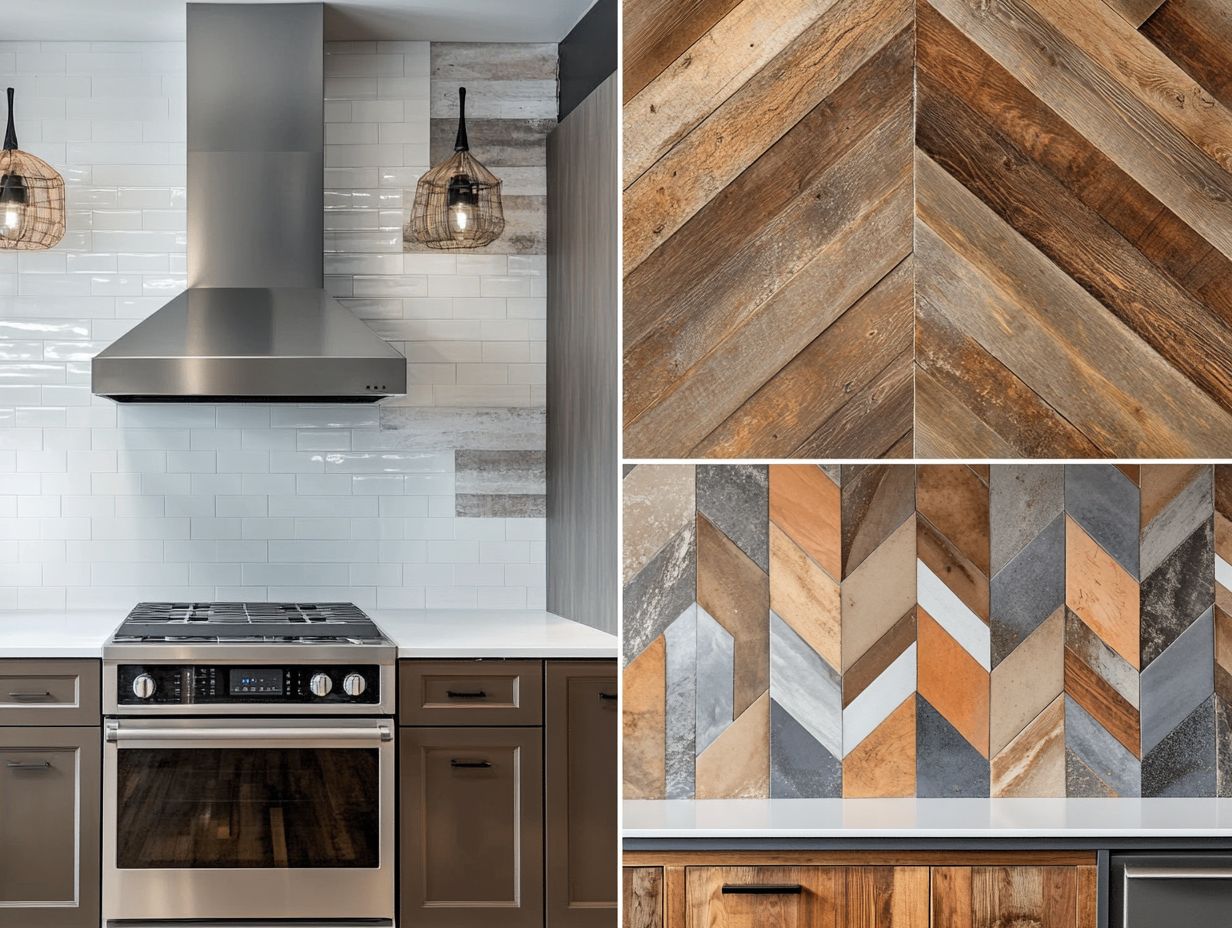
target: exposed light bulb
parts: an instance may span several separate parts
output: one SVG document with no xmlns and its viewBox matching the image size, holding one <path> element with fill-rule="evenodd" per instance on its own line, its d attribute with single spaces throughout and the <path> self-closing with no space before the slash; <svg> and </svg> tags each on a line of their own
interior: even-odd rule
<svg viewBox="0 0 1232 928">
<path fill-rule="evenodd" d="M 3 223 L 0 227 L 0 237 L 13 239 L 21 235 L 24 215 L 24 208 L 19 204 L 10 202 L 3 205 Z"/>
<path fill-rule="evenodd" d="M 455 224 L 458 230 L 463 232 L 467 229 L 469 221 L 469 215 L 468 211 L 464 205 L 460 204 L 455 209 Z"/>
</svg>

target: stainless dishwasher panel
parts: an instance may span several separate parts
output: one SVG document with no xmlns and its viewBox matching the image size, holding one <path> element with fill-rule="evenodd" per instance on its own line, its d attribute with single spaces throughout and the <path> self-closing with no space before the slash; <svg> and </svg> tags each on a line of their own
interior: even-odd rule
<svg viewBox="0 0 1232 928">
<path fill-rule="evenodd" d="M 1136 854 L 1114 855 L 1111 861 L 1111 889 L 1110 928 L 1181 928 L 1186 925 L 1204 928 L 1232 928 L 1232 852 L 1225 854 Z"/>
</svg>

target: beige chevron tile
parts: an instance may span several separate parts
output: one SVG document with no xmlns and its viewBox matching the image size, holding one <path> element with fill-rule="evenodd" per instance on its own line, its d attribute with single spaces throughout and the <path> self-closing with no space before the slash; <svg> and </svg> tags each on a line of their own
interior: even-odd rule
<svg viewBox="0 0 1232 928">
<path fill-rule="evenodd" d="M 764 691 L 718 738 L 698 756 L 696 768 L 696 794 L 699 799 L 763 798 L 769 796 L 770 744 L 770 695 Z"/>
<path fill-rule="evenodd" d="M 840 639 L 840 585 L 783 532 L 776 523 L 770 525 L 770 608 L 793 628 L 815 651 L 833 667 L 837 668 L 841 662 Z"/>
</svg>

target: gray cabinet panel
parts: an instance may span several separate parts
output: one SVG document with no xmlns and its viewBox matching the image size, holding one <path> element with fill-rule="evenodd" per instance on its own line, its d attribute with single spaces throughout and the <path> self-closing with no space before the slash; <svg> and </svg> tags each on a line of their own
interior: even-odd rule
<svg viewBox="0 0 1232 928">
<path fill-rule="evenodd" d="M 542 661 L 496 660 L 403 660 L 399 666 L 399 725 L 467 726 L 541 725 L 542 721 L 543 673 Z"/>
<path fill-rule="evenodd" d="M 618 863 L 617 812 L 617 735 L 618 717 L 616 661 L 548 661 L 546 679 L 546 759 L 545 772 L 547 864 L 547 928 L 615 928 L 617 919 Z"/>
<path fill-rule="evenodd" d="M 542 736 L 539 729 L 449 728 L 402 728 L 400 734 L 401 824 L 401 923 L 426 928 L 483 928 L 498 924 L 505 928 L 541 928 L 543 923 Z"/>
<path fill-rule="evenodd" d="M 100 916 L 100 798 L 101 731 L 97 728 L 0 728 L 0 928 L 97 928 Z"/>
<path fill-rule="evenodd" d="M 0 659 L 0 725 L 77 725 L 99 725 L 101 720 L 100 661 L 94 660 Z"/>
</svg>

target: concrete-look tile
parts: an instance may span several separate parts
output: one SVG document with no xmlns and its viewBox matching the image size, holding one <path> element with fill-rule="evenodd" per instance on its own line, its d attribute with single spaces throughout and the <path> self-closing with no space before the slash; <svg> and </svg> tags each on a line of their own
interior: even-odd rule
<svg viewBox="0 0 1232 928">
<path fill-rule="evenodd" d="M 1176 727 L 1150 752 L 1142 758 L 1142 797 L 1206 798 L 1216 796 L 1216 768 L 1217 749 L 1215 725 L 1215 695 L 1209 698 Z"/>
<path fill-rule="evenodd" d="M 768 468 L 761 465 L 720 464 L 716 465 L 698 465 L 696 471 L 696 509 L 730 539 L 755 563 L 764 571 L 768 570 Z"/>
<path fill-rule="evenodd" d="M 1143 580 L 1141 586 L 1141 665 L 1144 669 L 1214 602 L 1213 520 L 1208 520 L 1169 554 L 1156 570 Z"/>
<path fill-rule="evenodd" d="M 917 613 L 917 627 L 918 693 L 986 759 L 989 755 L 989 675 L 986 665 L 982 665 L 921 606 Z"/>
<path fill-rule="evenodd" d="M 701 799 L 768 798 L 770 785 L 770 695 L 764 691 L 718 738 L 698 755 L 696 767 L 696 797 Z"/>
<path fill-rule="evenodd" d="M 1135 581 L 1139 576 L 1139 558 L 1138 525 L 1139 489 L 1115 466 L 1107 464 L 1070 464 L 1065 466 L 1065 510 L 1104 551 L 1108 551 Z"/>
<path fill-rule="evenodd" d="M 841 660 L 840 637 L 840 584 L 828 574 L 784 533 L 775 522 L 770 527 L 771 558 L 770 563 L 770 605 L 830 666 L 839 667 Z"/>
<path fill-rule="evenodd" d="M 1101 547 L 1071 518 L 1067 516 L 1065 531 L 1065 604 L 1102 639 L 1133 667 L 1139 667 L 1139 587 L 1133 577 L 1105 550 Z"/>
<path fill-rule="evenodd" d="M 1063 691 L 1064 608 L 1059 608 L 1037 628 L 992 671 L 990 678 L 990 751 L 997 755 Z"/>
<path fill-rule="evenodd" d="M 739 717 L 769 686 L 769 585 L 767 575 L 730 539 L 699 513 L 697 520 L 697 602 L 733 636 L 735 643 L 734 713 Z"/>
<path fill-rule="evenodd" d="M 696 581 L 695 528 L 691 523 L 677 533 L 624 589 L 622 638 L 625 662 L 631 661 L 666 629 L 695 599 Z"/>
<path fill-rule="evenodd" d="M 1214 692 L 1214 633 L 1213 606 L 1176 638 L 1141 674 L 1141 749 L 1143 756 L 1147 755 L 1178 725 Z"/>
<path fill-rule="evenodd" d="M 643 649 L 624 669 L 622 701 L 623 745 L 623 794 L 626 799 L 665 799 L 665 668 L 666 646 L 661 635 Z"/>
<path fill-rule="evenodd" d="M 921 465 L 917 466 L 916 493 L 916 507 L 918 512 L 947 539 L 982 573 L 988 575 L 990 567 L 989 514 L 989 489 L 966 464 L 946 464 L 942 465 Z"/>
<path fill-rule="evenodd" d="M 694 467 L 690 464 L 660 464 L 650 463 L 637 466 L 622 481 L 623 531 L 622 574 L 624 583 L 628 583 L 677 532 L 692 521 L 695 511 L 694 486 Z"/>
<path fill-rule="evenodd" d="M 842 629 L 841 633 L 842 671 L 846 671 L 896 623 L 916 603 L 916 530 L 914 517 L 909 517 L 890 534 L 842 583 Z"/>
<path fill-rule="evenodd" d="M 770 796 L 774 798 L 839 798 L 842 794 L 842 767 L 839 761 L 810 735 L 807 729 L 771 697 L 771 751 Z"/>
<path fill-rule="evenodd" d="M 990 765 L 987 759 L 921 695 L 917 695 L 916 742 L 916 795 L 921 798 L 972 798 L 989 796 L 990 784 Z"/>
<path fill-rule="evenodd" d="M 1216 796 L 1220 798 L 1232 798 L 1232 710 L 1227 700 L 1220 695 L 1216 695 L 1214 702 L 1216 725 Z"/>
<path fill-rule="evenodd" d="M 697 606 L 691 604 L 663 633 L 666 644 L 665 674 L 666 680 L 666 753 L 665 757 L 666 799 L 691 799 L 694 791 L 697 672 Z"/>
<path fill-rule="evenodd" d="M 885 798 L 914 796 L 916 789 L 916 695 L 912 693 L 902 701 L 878 727 L 853 751 L 843 759 L 843 797 L 848 798 Z"/>
<path fill-rule="evenodd" d="M 734 668 L 734 638 L 699 605 L 696 612 L 696 752 L 701 754 L 733 721 Z"/>
<path fill-rule="evenodd" d="M 992 578 L 990 588 L 990 612 L 992 636 L 992 664 L 994 668 L 1037 627 L 1063 604 L 1065 595 L 1065 551 L 1063 518 L 1056 517 Z"/>
<path fill-rule="evenodd" d="M 770 648 L 770 691 L 772 699 L 789 712 L 821 746 L 833 755 L 840 755 L 842 750 L 842 724 L 841 681 L 836 671 L 778 616 L 772 613 Z"/>
<path fill-rule="evenodd" d="M 992 465 L 990 472 L 991 573 L 998 573 L 1062 513 L 1064 496 L 1063 465 L 1024 464 Z"/>
<path fill-rule="evenodd" d="M 1137 758 L 1133 755 L 1068 695 L 1065 700 L 1065 724 L 1067 796 L 1074 798 L 1095 798 L 1106 797 L 1135 798 L 1141 794 L 1142 770 Z"/>
<path fill-rule="evenodd" d="M 1193 479 L 1206 465 L 1186 463 L 1141 464 L 1139 482 L 1141 495 L 1140 527 L 1148 526 Z"/>
<path fill-rule="evenodd" d="M 843 749 L 844 758 L 851 755 L 895 710 L 902 702 L 916 691 L 918 661 L 916 644 L 912 643 L 882 674 L 875 679 L 853 700 L 844 707 L 842 725 Z"/>
<path fill-rule="evenodd" d="M 841 577 L 841 495 L 837 484 L 818 465 L 771 465 L 769 471 L 769 506 L 771 522 L 790 538 L 834 579 Z"/>
<path fill-rule="evenodd" d="M 841 493 L 842 569 L 843 578 L 849 576 L 905 522 L 915 509 L 915 468 L 911 465 L 893 464 L 843 465 Z"/>
<path fill-rule="evenodd" d="M 1066 789 L 1064 722 L 1064 698 L 1059 695 L 991 760 L 990 795 L 995 798 L 1064 797 Z"/>
<path fill-rule="evenodd" d="M 1164 558 L 1200 526 L 1212 517 L 1214 505 L 1213 471 L 1210 465 L 1203 465 L 1195 471 L 1189 482 L 1180 487 L 1149 523 L 1144 523 L 1141 530 L 1142 576 L 1148 575 L 1158 567 Z"/>
</svg>

